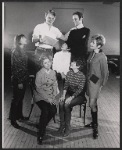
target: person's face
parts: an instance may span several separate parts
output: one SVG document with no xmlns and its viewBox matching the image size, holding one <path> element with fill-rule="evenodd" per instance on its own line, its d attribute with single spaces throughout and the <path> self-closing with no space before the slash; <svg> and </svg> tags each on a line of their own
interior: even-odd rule
<svg viewBox="0 0 122 150">
<path fill-rule="evenodd" d="M 24 48 L 24 47 L 27 43 L 27 39 L 24 37 L 23 36 L 20 40 L 19 44 L 20 46 L 20 48 Z"/>
<path fill-rule="evenodd" d="M 78 15 L 73 15 L 73 17 L 72 18 L 75 25 L 76 26 L 77 26 L 82 22 L 82 18 L 80 18 L 80 20 Z"/>
<path fill-rule="evenodd" d="M 51 67 L 51 61 L 49 59 L 45 59 L 43 62 L 43 67 L 46 69 L 50 69 Z"/>
<path fill-rule="evenodd" d="M 61 48 L 62 51 L 67 51 L 68 49 L 68 47 L 66 43 L 64 43 Z"/>
<path fill-rule="evenodd" d="M 46 23 L 50 25 L 52 25 L 54 22 L 56 17 L 55 17 L 51 14 L 49 13 L 45 15 Z"/>
<path fill-rule="evenodd" d="M 97 45 L 97 41 L 95 40 L 91 40 L 90 47 L 92 50 L 98 49 L 100 47 L 98 46 Z"/>
<path fill-rule="evenodd" d="M 70 68 L 74 70 L 74 69 L 78 69 L 80 67 L 77 66 L 75 61 L 73 62 L 71 62 Z"/>
</svg>

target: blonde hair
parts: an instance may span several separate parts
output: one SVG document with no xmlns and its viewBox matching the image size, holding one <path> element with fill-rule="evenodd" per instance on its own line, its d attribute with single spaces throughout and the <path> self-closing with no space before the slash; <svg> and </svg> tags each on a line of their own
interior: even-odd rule
<svg viewBox="0 0 122 150">
<path fill-rule="evenodd" d="M 102 47 L 104 44 L 105 46 L 106 41 L 105 37 L 103 35 L 99 34 L 95 35 L 94 34 L 91 38 L 91 40 L 96 40 L 97 46 L 100 45 Z"/>
<path fill-rule="evenodd" d="M 39 59 L 39 61 L 42 67 L 43 67 L 43 64 L 44 60 L 48 59 L 51 63 L 51 61 L 50 58 L 46 56 L 40 56 Z"/>
</svg>

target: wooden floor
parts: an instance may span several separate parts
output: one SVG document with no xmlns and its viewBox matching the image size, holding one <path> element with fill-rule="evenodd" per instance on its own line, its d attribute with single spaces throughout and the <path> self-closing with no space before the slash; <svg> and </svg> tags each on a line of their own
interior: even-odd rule
<svg viewBox="0 0 122 150">
<path fill-rule="evenodd" d="M 16 129 L 12 127 L 8 119 L 7 120 L 8 116 L 11 102 L 12 94 L 12 89 L 10 85 L 10 80 L 6 79 L 5 84 L 4 92 L 3 107 L 3 127 L 2 143 L 3 143 L 2 147 L 5 148 L 120 148 L 120 84 L 120 79 L 116 79 L 114 75 L 110 75 L 109 78 L 108 82 L 101 92 L 100 97 L 98 101 L 98 105 L 99 113 L 98 112 L 99 125 L 98 130 L 99 128 L 99 135 L 98 139 L 94 140 L 93 141 L 92 134 L 92 129 L 86 128 L 84 128 L 83 123 L 83 118 L 79 118 L 79 106 L 75 106 L 73 109 L 72 114 L 72 118 L 71 123 L 72 129 L 71 133 L 68 137 L 64 138 L 58 136 L 57 131 L 57 130 L 59 126 L 59 117 L 57 113 L 56 118 L 56 122 L 55 124 L 52 120 L 47 127 L 47 131 L 43 142 L 43 145 L 38 145 L 36 135 L 37 137 L 37 130 L 36 125 L 38 122 L 40 113 L 41 113 L 37 106 L 35 105 L 29 121 L 23 122 L 17 122 L 19 123 L 21 127 L 20 129 Z M 29 89 L 28 87 L 24 100 L 23 112 L 25 116 L 28 116 L 30 110 L 31 104 L 30 105 L 31 98 L 31 94 Z M 91 120 L 90 109 L 88 104 L 87 102 L 86 123 L 89 123 Z"/>
</svg>

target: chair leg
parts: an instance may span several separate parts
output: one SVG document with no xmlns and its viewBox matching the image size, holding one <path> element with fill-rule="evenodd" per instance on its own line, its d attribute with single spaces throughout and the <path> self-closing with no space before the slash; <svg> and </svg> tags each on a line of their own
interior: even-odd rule
<svg viewBox="0 0 122 150">
<path fill-rule="evenodd" d="M 82 105 L 80 105 L 80 119 L 81 117 L 81 109 Z"/>
<path fill-rule="evenodd" d="M 86 102 L 84 105 L 84 127 L 85 125 L 85 121 L 86 109 Z"/>
</svg>

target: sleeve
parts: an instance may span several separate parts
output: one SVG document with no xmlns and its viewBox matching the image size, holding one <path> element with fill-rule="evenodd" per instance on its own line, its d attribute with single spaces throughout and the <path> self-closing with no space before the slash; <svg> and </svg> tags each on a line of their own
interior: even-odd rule
<svg viewBox="0 0 122 150">
<path fill-rule="evenodd" d="M 74 94 L 72 95 L 75 97 L 76 97 L 83 91 L 85 84 L 86 80 L 85 75 L 83 75 L 78 79 L 80 80 L 79 83 L 78 88 Z"/>
<path fill-rule="evenodd" d="M 39 38 L 39 33 L 40 25 L 38 25 L 34 28 L 32 38 L 32 42 L 34 38 L 40 39 Z"/>
<path fill-rule="evenodd" d="M 90 35 L 90 29 L 87 29 L 86 35 L 84 39 L 84 43 L 86 48 L 86 54 L 88 54 L 88 43 Z"/>
<path fill-rule="evenodd" d="M 15 51 L 12 53 L 11 59 L 12 63 L 12 76 L 17 79 L 19 84 L 22 83 L 24 82 L 22 81 L 24 81 L 26 76 L 25 76 L 27 73 L 27 67 L 25 65 L 27 64 L 24 64 L 24 62 L 21 56 Z"/>
<path fill-rule="evenodd" d="M 86 43 L 85 43 L 87 46 L 90 35 L 90 29 L 88 29 L 86 35 L 85 39 L 86 37 Z"/>
<path fill-rule="evenodd" d="M 44 76 L 43 72 L 41 71 L 42 72 L 38 72 L 36 75 L 35 83 L 36 87 L 36 91 L 34 92 L 35 96 L 35 98 L 40 100 L 41 99 L 42 99 L 48 102 L 49 96 L 43 88 L 44 79 L 43 75 Z"/>
<path fill-rule="evenodd" d="M 42 74 L 43 73 L 37 72 L 36 76 L 35 81 L 36 88 L 38 88 L 42 86 L 42 81 L 41 83 L 42 80 L 42 76 L 41 78 Z"/>
<path fill-rule="evenodd" d="M 54 79 L 53 88 L 53 92 L 54 98 L 57 94 L 57 91 L 58 85 L 56 77 L 56 73 L 54 71 Z"/>
<path fill-rule="evenodd" d="M 68 46 L 69 47 L 70 47 L 72 42 L 73 42 L 72 39 L 72 29 L 69 33 L 68 38 L 66 42 Z"/>
<path fill-rule="evenodd" d="M 53 59 L 53 63 L 52 66 L 53 70 L 57 71 L 58 73 L 58 54 L 56 52 Z"/>
<path fill-rule="evenodd" d="M 101 75 L 102 77 L 102 82 L 101 83 L 103 87 L 106 83 L 108 79 L 109 73 L 108 68 L 107 57 L 105 56 L 106 57 L 102 57 L 102 59 L 100 59 Z"/>
<path fill-rule="evenodd" d="M 64 90 L 68 91 L 67 90 L 69 86 L 69 84 L 68 80 L 70 76 L 70 71 L 69 71 L 66 76 L 66 78 L 64 86 Z"/>
<path fill-rule="evenodd" d="M 57 38 L 60 38 L 62 35 L 61 31 L 57 28 L 56 32 L 57 34 Z"/>
</svg>

